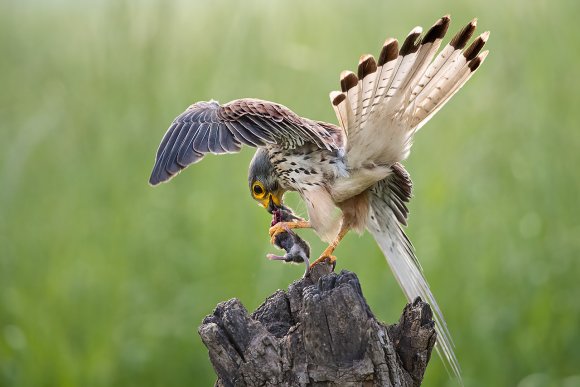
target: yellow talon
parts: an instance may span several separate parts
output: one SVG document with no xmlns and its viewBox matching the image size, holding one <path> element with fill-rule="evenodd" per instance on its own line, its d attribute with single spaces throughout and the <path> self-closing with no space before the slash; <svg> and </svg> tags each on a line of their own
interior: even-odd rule
<svg viewBox="0 0 580 387">
<path fill-rule="evenodd" d="M 269 235 L 272 237 L 280 233 L 287 230 L 288 229 L 284 227 L 284 223 L 282 222 L 280 222 L 269 228 Z"/>
<path fill-rule="evenodd" d="M 325 262 L 326 261 L 333 266 L 333 271 L 336 264 L 336 256 L 332 255 L 334 251 L 340 242 L 349 230 L 349 226 L 343 223 L 339 232 L 335 239 L 322 253 L 319 258 L 310 265 L 310 270 L 317 264 L 321 262 Z"/>
<path fill-rule="evenodd" d="M 322 255 L 310 265 L 310 269 L 311 269 L 316 265 L 319 263 L 323 262 L 327 262 L 331 265 L 333 266 L 333 271 L 336 264 L 336 262 L 337 258 L 335 256 L 331 255 L 324 255 L 325 254 Z"/>
<path fill-rule="evenodd" d="M 295 221 L 291 222 L 281 222 L 277 223 L 269 229 L 269 234 L 271 238 L 271 243 L 274 244 L 276 235 L 280 234 L 281 232 L 285 232 L 290 229 L 299 228 L 310 228 L 311 226 L 310 222 L 306 221 Z"/>
<path fill-rule="evenodd" d="M 270 241 L 270 243 L 274 245 L 275 243 L 276 236 L 281 233 L 284 232 L 288 231 L 290 229 L 285 225 L 286 224 L 282 222 L 276 224 L 269 229 Z"/>
</svg>

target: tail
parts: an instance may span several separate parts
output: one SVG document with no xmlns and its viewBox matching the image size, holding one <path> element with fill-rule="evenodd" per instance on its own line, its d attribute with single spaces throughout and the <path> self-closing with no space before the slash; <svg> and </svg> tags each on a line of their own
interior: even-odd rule
<svg viewBox="0 0 580 387">
<path fill-rule="evenodd" d="M 391 164 L 402 161 L 408 157 L 415 132 L 421 127 L 467 82 L 487 56 L 487 51 L 479 53 L 489 37 L 489 32 L 485 32 L 475 39 L 469 47 L 465 48 L 476 28 L 475 19 L 458 32 L 439 54 L 435 57 L 450 23 L 450 16 L 443 16 L 421 37 L 422 29 L 418 26 L 411 31 L 400 47 L 396 39 L 386 39 L 377 63 L 372 55 L 365 55 L 360 58 L 357 74 L 345 70 L 341 75 L 341 90 L 330 93 L 332 104 L 340 124 L 347 133 L 347 155 L 351 169 L 372 162 L 376 164 Z"/>
<path fill-rule="evenodd" d="M 405 203 L 409 201 L 411 194 L 411 181 L 407 173 L 400 164 L 395 164 L 391 175 L 375 184 L 369 191 L 370 209 L 367 222 L 367 228 L 374 237 L 386 258 L 391 269 L 407 299 L 411 302 L 419 296 L 433 308 L 437 335 L 436 350 L 443 361 L 446 369 L 454 374 L 462 386 L 459 364 L 453 350 L 453 343 L 440 308 L 434 297 L 424 276 L 420 265 L 414 253 L 413 247 L 400 225 L 405 225 L 408 211 Z"/>
</svg>

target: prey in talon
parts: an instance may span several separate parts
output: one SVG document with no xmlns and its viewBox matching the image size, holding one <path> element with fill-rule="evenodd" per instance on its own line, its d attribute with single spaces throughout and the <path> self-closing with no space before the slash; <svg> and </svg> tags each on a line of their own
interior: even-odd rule
<svg viewBox="0 0 580 387">
<path fill-rule="evenodd" d="M 294 232 L 289 229 L 285 232 L 278 233 L 274 238 L 275 240 L 274 245 L 286 251 L 285 255 L 281 256 L 273 254 L 267 254 L 267 258 L 271 260 L 280 260 L 285 262 L 298 263 L 305 263 L 305 269 L 304 276 L 307 276 L 310 270 L 310 264 L 309 260 L 310 250 L 308 243 L 301 238 Z"/>
<path fill-rule="evenodd" d="M 310 248 L 307 242 L 301 238 L 287 226 L 285 222 L 301 219 L 293 214 L 288 208 L 273 211 L 272 227 L 280 223 L 282 224 L 282 231 L 275 233 L 272 237 L 272 244 L 281 249 L 285 250 L 286 254 L 282 256 L 271 254 L 267 254 L 267 258 L 271 260 L 280 260 L 285 262 L 298 263 L 305 263 L 306 268 L 304 273 L 304 277 L 308 275 L 310 268 L 310 264 L 309 260 L 310 254 Z"/>
</svg>

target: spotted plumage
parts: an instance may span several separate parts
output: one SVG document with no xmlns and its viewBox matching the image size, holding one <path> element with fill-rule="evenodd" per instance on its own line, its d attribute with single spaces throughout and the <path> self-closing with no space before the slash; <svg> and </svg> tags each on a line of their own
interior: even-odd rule
<svg viewBox="0 0 580 387">
<path fill-rule="evenodd" d="M 295 149 L 289 149 L 285 154 L 270 152 L 270 161 L 273 165 L 277 175 L 279 176 L 280 183 L 285 190 L 292 191 L 300 191 L 314 186 L 319 187 L 328 187 L 328 183 L 334 180 L 341 175 L 346 175 L 346 166 L 344 162 L 344 157 L 339 155 L 339 150 L 329 151 L 325 149 L 321 149 L 311 144 L 308 144 Z M 332 159 L 333 163 L 329 163 Z"/>
<path fill-rule="evenodd" d="M 488 52 L 481 52 L 489 36 L 488 32 L 483 33 L 467 46 L 476 28 L 476 20 L 471 21 L 437 54 L 451 19 L 444 15 L 423 36 L 421 27 L 414 28 L 400 46 L 396 39 L 386 39 L 377 61 L 372 55 L 362 55 L 356 72 L 342 71 L 340 78 L 340 90 L 329 94 L 338 121 L 336 125 L 300 117 L 282 104 L 254 99 L 240 99 L 221 105 L 215 101 L 194 103 L 173 121 L 163 138 L 157 152 L 154 166 L 149 182 L 154 185 L 167 181 L 191 164 L 198 162 L 208 153 L 218 154 L 239 152 L 243 144 L 258 148 L 250 165 L 248 183 L 252 197 L 271 212 L 288 210 L 283 204 L 283 194 L 288 191 L 297 191 L 306 204 L 309 221 L 282 222 L 286 228 L 312 227 L 322 239 L 331 242 L 320 258 L 330 256 L 343 236 L 350 230 L 362 231 L 367 230 L 374 236 L 403 291 L 410 301 L 419 296 L 433 306 L 438 336 L 437 347 L 448 367 L 459 377 L 459 367 L 442 313 L 424 277 L 411 244 L 402 230 L 407 221 L 408 210 L 406 204 L 411 198 L 411 181 L 401 162 L 408 158 L 415 133 L 461 88 L 480 66 Z M 284 230 L 279 223 L 270 230 L 273 235 Z"/>
</svg>

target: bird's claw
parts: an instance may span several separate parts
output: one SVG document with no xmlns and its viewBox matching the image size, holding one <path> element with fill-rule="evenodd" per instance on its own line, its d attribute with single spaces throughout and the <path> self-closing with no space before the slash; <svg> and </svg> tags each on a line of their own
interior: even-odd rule
<svg viewBox="0 0 580 387">
<path fill-rule="evenodd" d="M 311 264 L 309 268 L 311 269 L 316 265 L 320 263 L 327 263 L 331 265 L 332 265 L 333 272 L 336 266 L 336 262 L 337 258 L 335 256 L 331 255 L 327 255 L 323 254 Z"/>
<path fill-rule="evenodd" d="M 289 231 L 289 227 L 282 222 L 278 223 L 277 223 L 271 227 L 270 227 L 269 231 L 270 239 L 270 243 L 274 245 L 276 244 L 276 236 L 281 233 Z"/>
</svg>

